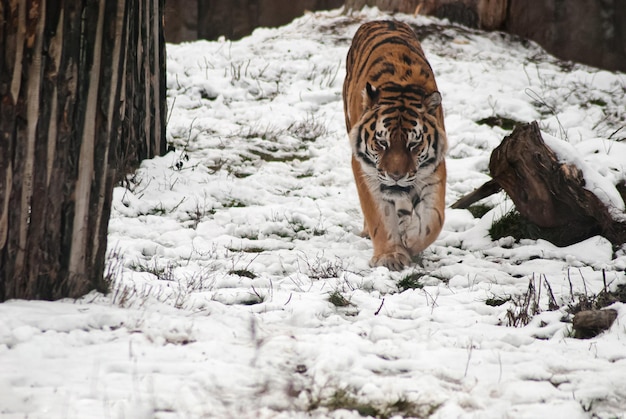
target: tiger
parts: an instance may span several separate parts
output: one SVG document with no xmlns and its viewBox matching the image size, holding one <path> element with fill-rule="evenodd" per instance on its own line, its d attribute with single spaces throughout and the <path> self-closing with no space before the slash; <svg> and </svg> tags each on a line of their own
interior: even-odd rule
<svg viewBox="0 0 626 419">
<path fill-rule="evenodd" d="M 352 150 L 351 164 L 364 220 L 362 236 L 371 238 L 374 254 L 369 262 L 371 267 L 383 266 L 399 272 L 419 259 L 423 251 L 437 239 L 444 223 L 447 138 L 443 119 L 442 98 L 436 84 L 434 74 L 415 33 L 409 25 L 396 21 L 373 21 L 360 25 L 353 39 L 346 58 L 346 75 L 342 90 L 346 126 Z"/>
</svg>

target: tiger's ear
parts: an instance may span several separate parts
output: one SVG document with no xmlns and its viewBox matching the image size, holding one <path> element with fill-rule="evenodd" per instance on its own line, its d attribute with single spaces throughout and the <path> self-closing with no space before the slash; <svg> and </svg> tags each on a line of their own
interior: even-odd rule
<svg viewBox="0 0 626 419">
<path fill-rule="evenodd" d="M 429 95 L 425 96 L 423 101 L 425 106 L 428 113 L 433 114 L 437 111 L 436 110 L 440 105 L 442 100 L 441 95 L 437 90 Z"/>
<path fill-rule="evenodd" d="M 368 82 L 367 81 L 365 90 L 363 92 L 363 100 L 364 110 L 372 107 L 378 102 L 379 96 L 379 90 Z"/>
</svg>

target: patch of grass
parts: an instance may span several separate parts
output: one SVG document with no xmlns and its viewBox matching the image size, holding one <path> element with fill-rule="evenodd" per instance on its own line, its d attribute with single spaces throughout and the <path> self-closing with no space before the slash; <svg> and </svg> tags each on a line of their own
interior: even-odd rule
<svg viewBox="0 0 626 419">
<path fill-rule="evenodd" d="M 626 284 L 618 284 L 614 291 L 610 291 L 606 282 L 605 272 L 603 272 L 604 287 L 598 294 L 589 293 L 583 277 L 584 292 L 575 293 L 568 270 L 568 279 L 570 286 L 570 301 L 559 304 L 554 296 L 551 286 L 546 277 L 542 274 L 537 281 L 534 275 L 529 281 L 527 290 L 524 294 L 502 298 L 494 297 L 486 300 L 486 304 L 493 306 L 499 306 L 506 303 L 510 303 L 506 313 L 507 326 L 522 327 L 529 324 L 532 318 L 545 310 L 545 298 L 547 298 L 547 311 L 561 310 L 565 305 L 565 311 L 570 315 L 574 315 L 584 311 L 598 311 L 616 302 L 626 302 Z M 591 323 L 580 321 L 577 329 L 575 321 L 573 327 L 566 330 L 564 337 L 581 338 L 587 338 L 595 336 L 600 332 L 592 328 L 588 328 Z M 533 336 L 538 339 L 549 339 L 552 335 L 539 332 Z M 562 323 L 571 321 L 570 316 L 566 315 L 561 319 Z M 540 327 L 547 326 L 545 322 L 540 322 Z M 544 297 L 543 309 L 539 304 Z"/>
<path fill-rule="evenodd" d="M 314 176 L 314 171 L 312 170 L 308 170 L 295 176 L 297 179 L 301 179 L 310 178 Z"/>
<path fill-rule="evenodd" d="M 422 289 L 425 285 L 419 281 L 426 275 L 424 272 L 412 272 L 402 277 L 402 279 L 398 282 L 398 286 L 401 291 L 404 291 L 408 289 Z"/>
<path fill-rule="evenodd" d="M 329 294 L 329 296 L 328 301 L 332 304 L 337 307 L 348 307 L 353 305 L 350 301 L 343 296 L 340 291 L 333 291 L 333 292 Z"/>
<path fill-rule="evenodd" d="M 542 293 L 542 284 L 548 299 L 548 311 L 554 311 L 559 309 L 560 307 L 555 298 L 550 284 L 544 275 L 539 277 L 537 282 L 534 275 L 529 280 L 527 291 L 522 295 L 508 297 L 512 305 L 506 310 L 507 326 L 518 327 L 526 326 L 531 320 L 535 316 L 543 311 L 540 306 L 540 302 Z"/>
<path fill-rule="evenodd" d="M 249 152 L 257 156 L 262 160 L 266 162 L 291 162 L 296 160 L 303 161 L 309 160 L 311 157 L 304 153 L 298 153 L 278 152 L 274 153 L 266 151 L 255 149 L 249 149 Z"/>
<path fill-rule="evenodd" d="M 510 211 L 502 217 L 494 222 L 490 228 L 489 233 L 492 239 L 495 240 L 506 237 L 513 237 L 517 242 L 521 239 L 545 239 L 555 244 L 559 245 L 562 241 L 558 233 L 558 229 L 542 228 L 531 222 L 514 209 Z"/>
<path fill-rule="evenodd" d="M 485 300 L 485 304 L 489 306 L 494 307 L 500 306 L 510 301 L 512 301 L 512 297 L 511 296 L 503 297 L 499 297 L 495 296 Z"/>
<path fill-rule="evenodd" d="M 344 389 L 339 389 L 322 405 L 332 411 L 344 409 L 358 412 L 361 416 L 368 417 L 379 417 L 379 410 L 371 404 L 359 402 L 358 399 L 350 394 L 350 392 Z"/>
<path fill-rule="evenodd" d="M 593 99 L 589 101 L 589 103 L 594 105 L 602 107 L 606 107 L 607 106 L 607 102 L 601 99 Z"/>
<path fill-rule="evenodd" d="M 219 158 L 209 163 L 206 163 L 205 165 L 211 174 L 212 174 L 216 173 L 224 168 L 228 168 L 228 161 L 224 159 L 220 158 Z"/>
<path fill-rule="evenodd" d="M 232 252 L 256 253 L 261 253 L 267 250 L 266 248 L 254 246 L 250 246 L 246 247 L 242 247 L 238 248 L 231 247 L 227 247 L 228 250 Z"/>
<path fill-rule="evenodd" d="M 124 265 L 124 259 L 119 248 L 115 247 L 108 252 L 106 258 L 106 262 L 104 274 L 102 279 L 99 283 L 99 290 L 105 294 L 109 294 L 111 291 L 114 284 L 116 283 L 117 279 L 121 277 Z"/>
<path fill-rule="evenodd" d="M 329 131 L 326 125 L 318 120 L 316 120 L 314 115 L 310 114 L 303 120 L 292 124 L 288 127 L 288 131 L 295 137 L 307 142 L 315 141 L 318 138 L 328 135 Z"/>
<path fill-rule="evenodd" d="M 251 231 L 240 234 L 239 237 L 240 237 L 244 239 L 253 240 L 259 240 L 259 235 L 258 231 L 254 231 L 254 232 Z M 250 251 L 246 253 L 257 253 L 255 252 Z"/>
<path fill-rule="evenodd" d="M 138 284 L 132 282 L 116 281 L 111 286 L 111 293 L 112 303 L 124 307 L 142 307 L 152 299 L 168 304 L 178 309 L 184 308 L 193 293 L 212 287 L 212 282 L 209 277 L 216 268 L 210 267 L 194 272 L 191 276 L 183 278 L 179 277 L 174 277 L 173 272 L 174 265 L 170 262 L 164 267 L 158 267 L 155 260 L 154 267 L 146 264 L 136 264 L 131 266 L 131 269 L 140 272 L 149 272 L 155 275 L 159 280 L 173 282 L 165 286 L 149 282 Z"/>
<path fill-rule="evenodd" d="M 493 207 L 489 205 L 478 203 L 480 204 L 474 204 L 467 208 L 467 210 L 471 213 L 474 218 L 482 218 L 486 213 L 490 211 Z"/>
<path fill-rule="evenodd" d="M 369 417 L 383 419 L 388 419 L 394 417 L 417 418 L 427 418 L 431 416 L 440 408 L 441 404 L 422 404 L 411 401 L 409 399 L 402 397 L 392 402 L 383 402 L 363 401 L 358 398 L 347 388 L 338 388 L 331 395 L 321 400 L 315 400 L 311 402 L 308 408 L 309 412 L 322 408 L 326 408 L 330 411 L 346 410 L 356 412 L 363 417 Z"/>
<path fill-rule="evenodd" d="M 244 164 L 251 161 L 254 159 L 249 158 L 245 158 L 245 156 L 240 156 L 243 160 L 239 163 L 235 162 L 231 162 L 220 158 L 213 162 L 205 165 L 211 174 L 216 173 L 221 170 L 225 170 L 229 174 L 239 179 L 248 177 L 255 173 L 255 169 L 253 165 Z"/>
<path fill-rule="evenodd" d="M 511 236 L 518 240 L 523 237 L 530 238 L 528 233 L 527 222 L 517 211 L 510 211 L 502 217 L 494 222 L 488 231 L 493 241 L 506 237 Z"/>
<path fill-rule="evenodd" d="M 533 239 L 531 240 L 543 239 L 549 241 L 557 246 L 567 246 L 600 233 L 598 225 L 591 217 L 587 217 L 588 222 L 578 222 L 550 228 L 541 227 L 528 220 L 515 209 L 513 209 L 499 219 L 495 221 L 489 229 L 489 233 L 492 239 L 496 240 L 507 237 L 513 237 L 517 243 L 521 239 Z"/>
<path fill-rule="evenodd" d="M 237 137 L 250 140 L 257 138 L 268 141 L 273 142 L 278 142 L 279 138 L 289 133 L 288 130 L 276 127 L 272 125 L 268 124 L 264 126 L 259 123 L 255 125 L 242 126 L 239 131 L 233 134 L 233 137 Z"/>
<path fill-rule="evenodd" d="M 304 221 L 298 217 L 293 215 L 291 216 L 285 216 L 285 222 L 286 220 L 288 226 L 293 232 L 295 234 L 308 230 L 308 227 L 306 226 Z"/>
<path fill-rule="evenodd" d="M 244 202 L 233 198 L 227 201 L 222 203 L 223 208 L 243 208 L 249 206 Z"/>
<path fill-rule="evenodd" d="M 615 291 L 610 291 L 605 287 L 596 297 L 595 308 L 601 309 L 610 305 L 616 302 L 626 303 L 626 284 L 618 284 Z"/>
<path fill-rule="evenodd" d="M 196 200 L 195 207 L 191 210 L 187 210 L 186 213 L 189 218 L 189 221 L 191 221 L 191 228 L 196 229 L 200 222 L 207 217 L 211 215 L 215 214 L 215 210 L 212 205 L 210 197 L 205 195 L 201 204 L 200 201 Z"/>
<path fill-rule="evenodd" d="M 177 204 L 170 208 L 168 208 L 161 202 L 155 205 L 151 208 L 146 211 L 141 211 L 137 214 L 140 216 L 150 215 L 161 216 L 172 213 L 178 209 L 185 201 L 187 197 L 183 197 Z"/>
<path fill-rule="evenodd" d="M 526 326 L 535 315 L 540 313 L 541 311 L 539 307 L 539 297 L 536 291 L 534 280 L 529 280 L 528 288 L 525 294 L 511 297 L 512 306 L 508 308 L 506 313 L 507 325 L 513 327 L 519 327 Z"/>
<path fill-rule="evenodd" d="M 253 279 L 257 278 L 257 275 L 253 272 L 247 269 L 235 269 L 237 270 L 232 270 L 228 271 L 228 274 L 235 275 L 242 277 L 247 277 L 245 278 Z"/>
<path fill-rule="evenodd" d="M 401 397 L 396 402 L 389 404 L 383 408 L 382 418 L 390 418 L 394 416 L 400 416 L 405 418 L 409 417 L 414 418 L 427 418 L 433 415 L 441 406 L 441 404 L 433 403 L 435 404 L 420 404 Z"/>
<path fill-rule="evenodd" d="M 567 312 L 571 314 L 576 314 L 582 311 L 591 310 L 599 310 L 618 302 L 626 303 L 626 283 L 617 285 L 614 291 L 610 291 L 606 279 L 605 270 L 602 271 L 604 285 L 603 289 L 596 295 L 589 293 L 586 287 L 583 293 L 574 293 L 570 276 L 570 272 L 568 270 L 568 280 L 570 284 L 570 302 L 567 308 Z"/>
<path fill-rule="evenodd" d="M 132 270 L 136 272 L 145 272 L 149 273 L 153 275 L 158 279 L 164 281 L 175 281 L 174 270 L 175 267 L 173 263 L 169 262 L 164 265 L 159 265 L 155 259 L 152 263 L 145 262 L 147 263 L 137 262 L 133 263 L 128 267 Z"/>
<path fill-rule="evenodd" d="M 497 126 L 503 129 L 508 130 L 513 130 L 516 125 L 522 124 L 522 122 L 514 120 L 510 118 L 498 115 L 494 115 L 496 116 L 492 116 L 476 121 L 480 125 L 486 125 L 492 127 Z"/>
<path fill-rule="evenodd" d="M 164 203 L 160 203 L 149 209 L 146 213 L 141 213 L 138 215 L 153 215 L 160 216 L 164 215 L 168 213 L 167 208 L 166 210 L 163 204 Z"/>
<path fill-rule="evenodd" d="M 345 269 L 345 262 L 338 258 L 333 261 L 328 261 L 321 257 L 317 257 L 312 263 L 307 258 L 305 261 L 307 265 L 308 274 L 309 278 L 317 280 L 322 279 L 338 278 Z"/>
<path fill-rule="evenodd" d="M 250 298 L 239 301 L 239 304 L 249 306 L 259 304 L 264 302 L 263 298 L 257 295 L 250 295 Z"/>
</svg>

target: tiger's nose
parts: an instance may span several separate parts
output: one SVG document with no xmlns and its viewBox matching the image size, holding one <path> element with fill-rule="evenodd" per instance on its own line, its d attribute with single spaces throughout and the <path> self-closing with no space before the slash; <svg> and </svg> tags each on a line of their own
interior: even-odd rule
<svg viewBox="0 0 626 419">
<path fill-rule="evenodd" d="M 387 174 L 392 180 L 397 181 L 398 181 L 404 177 L 404 174 L 403 174 L 399 172 L 387 172 Z"/>
</svg>

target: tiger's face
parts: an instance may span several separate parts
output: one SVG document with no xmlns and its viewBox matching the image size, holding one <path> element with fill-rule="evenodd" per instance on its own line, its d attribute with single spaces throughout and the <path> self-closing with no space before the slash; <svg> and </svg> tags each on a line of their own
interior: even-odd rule
<svg viewBox="0 0 626 419">
<path fill-rule="evenodd" d="M 377 187 L 381 194 L 390 199 L 405 194 L 409 194 L 419 180 L 432 173 L 440 162 L 443 155 L 444 141 L 438 137 L 444 131 L 437 126 L 436 111 L 442 101 L 438 91 L 425 96 L 422 92 L 399 86 L 386 86 L 376 89 L 368 83 L 364 92 L 364 111 L 358 123 L 353 127 L 350 136 L 354 154 L 361 164 L 370 184 Z M 400 88 L 407 90 L 399 92 Z"/>
</svg>

